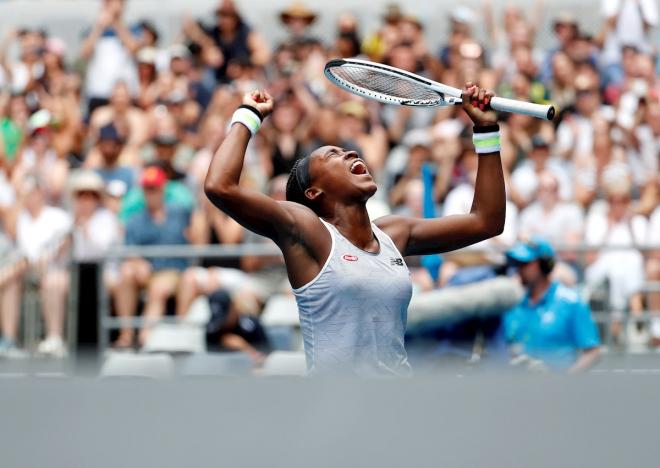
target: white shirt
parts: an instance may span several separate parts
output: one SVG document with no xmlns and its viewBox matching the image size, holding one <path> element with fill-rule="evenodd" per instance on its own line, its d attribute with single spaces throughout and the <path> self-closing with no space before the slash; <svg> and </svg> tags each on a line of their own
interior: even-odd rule
<svg viewBox="0 0 660 468">
<path fill-rule="evenodd" d="M 651 128 L 647 125 L 641 125 L 634 130 L 636 137 L 640 144 L 639 151 L 635 148 L 631 146 L 627 148 L 627 158 L 631 169 L 634 182 L 638 186 L 643 186 L 653 177 L 657 174 L 659 169 L 660 149 L 660 140 L 656 140 Z"/>
<path fill-rule="evenodd" d="M 585 242 L 590 246 L 628 246 L 632 247 L 645 245 L 647 237 L 648 222 L 645 217 L 638 215 L 633 216 L 629 221 L 624 221 L 611 225 L 607 218 L 607 210 L 597 209 L 591 209 L 587 219 L 585 234 Z"/>
<path fill-rule="evenodd" d="M 5 208 L 10 206 L 14 204 L 15 200 L 15 193 L 13 188 L 4 170 L 0 170 L 0 208 Z"/>
<path fill-rule="evenodd" d="M 102 207 L 95 212 L 85 225 L 81 226 L 76 226 L 73 233 L 74 239 L 74 257 L 78 260 L 91 260 L 103 256 L 112 245 L 118 245 L 121 241 L 121 233 L 119 223 L 115 215 L 110 211 Z"/>
<path fill-rule="evenodd" d="M 658 15 L 657 0 L 602 0 L 602 14 L 607 18 L 617 17 L 615 29 L 606 39 L 603 52 L 603 57 L 605 64 L 619 63 L 621 55 L 621 46 L 626 45 L 632 45 L 646 52 L 650 52 L 650 43 L 644 31 L 644 23 L 653 27 L 658 24 Z"/>
<path fill-rule="evenodd" d="M 646 240 L 648 246 L 659 248 L 660 246 L 660 206 L 655 209 L 650 218 L 648 225 L 648 232 Z"/>
<path fill-rule="evenodd" d="M 533 235 L 538 235 L 543 237 L 553 244 L 562 244 L 567 242 L 567 237 L 573 234 L 580 238 L 584 227 L 584 216 L 581 207 L 574 203 L 565 202 L 556 204 L 550 211 L 546 211 L 538 201 L 530 205 L 521 212 L 519 232 L 521 236 L 529 237 Z"/>
<path fill-rule="evenodd" d="M 43 255 L 51 252 L 51 249 L 57 248 L 59 243 L 71 229 L 72 221 L 68 213 L 59 208 L 47 206 L 46 205 L 35 219 L 25 210 L 21 211 L 18 217 L 17 224 L 17 244 L 20 252 L 31 261 L 36 261 Z"/>
<path fill-rule="evenodd" d="M 117 35 L 112 31 L 107 31 L 98 38 L 95 45 L 94 52 L 88 65 L 85 84 L 86 93 L 89 97 L 102 98 L 109 98 L 116 83 L 122 80 L 126 83 L 132 95 L 136 94 L 138 87 L 137 69 L 134 60 Z"/>
<path fill-rule="evenodd" d="M 446 198 L 444 206 L 444 216 L 469 213 L 472 205 L 474 194 L 474 187 L 468 183 L 463 183 L 450 191 Z M 518 209 L 513 203 L 507 200 L 506 205 L 506 215 L 503 233 L 496 237 L 499 241 L 507 246 L 513 245 L 516 240 L 517 236 Z M 492 238 L 473 245 L 469 248 L 480 249 L 485 249 L 492 246 Z"/>
<path fill-rule="evenodd" d="M 519 194 L 524 200 L 529 201 L 533 198 L 538 187 L 538 175 L 534 167 L 534 162 L 528 159 L 522 162 L 513 172 L 511 182 Z M 573 193 L 571 179 L 569 174 L 560 161 L 555 158 L 552 158 L 547 161 L 545 168 L 553 173 L 557 179 L 559 186 L 559 193 L 562 200 L 571 200 Z"/>
</svg>

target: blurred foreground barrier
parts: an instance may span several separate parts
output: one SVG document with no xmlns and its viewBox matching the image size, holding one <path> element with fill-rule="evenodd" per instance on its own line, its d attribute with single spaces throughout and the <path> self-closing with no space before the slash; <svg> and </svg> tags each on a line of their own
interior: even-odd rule
<svg viewBox="0 0 660 468">
<path fill-rule="evenodd" d="M 422 329 L 433 328 L 457 322 L 467 318 L 481 317 L 483 318 L 496 315 L 501 315 L 514 306 L 520 301 L 524 293 L 522 286 L 515 279 L 507 277 L 497 277 L 476 283 L 439 289 L 414 295 L 411 301 L 408 312 L 407 333 L 413 334 Z"/>
</svg>

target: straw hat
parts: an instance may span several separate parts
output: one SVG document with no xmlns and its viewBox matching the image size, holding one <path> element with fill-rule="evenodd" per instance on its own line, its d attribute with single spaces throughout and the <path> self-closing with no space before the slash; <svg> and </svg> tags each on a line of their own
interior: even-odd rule
<svg viewBox="0 0 660 468">
<path fill-rule="evenodd" d="M 72 193 L 87 192 L 95 192 L 101 194 L 105 191 L 105 185 L 100 175 L 93 171 L 89 170 L 80 170 L 73 173 L 70 178 L 69 186 Z"/>
<path fill-rule="evenodd" d="M 337 111 L 342 115 L 355 117 L 359 119 L 364 120 L 368 119 L 369 115 L 368 111 L 362 103 L 353 100 L 349 100 L 342 103 L 337 107 Z"/>
<path fill-rule="evenodd" d="M 300 19 L 304 20 L 308 24 L 312 23 L 317 19 L 317 14 L 307 7 L 302 1 L 296 1 L 291 4 L 284 10 L 280 14 L 280 18 L 283 23 L 287 23 L 293 19 Z"/>
</svg>

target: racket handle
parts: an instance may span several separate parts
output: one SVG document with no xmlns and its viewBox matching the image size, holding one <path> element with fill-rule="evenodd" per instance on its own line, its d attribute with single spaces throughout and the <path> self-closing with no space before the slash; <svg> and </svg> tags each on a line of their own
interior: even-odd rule
<svg viewBox="0 0 660 468">
<path fill-rule="evenodd" d="M 489 105 L 495 110 L 503 112 L 522 114 L 546 120 L 553 120 L 555 116 L 555 108 L 551 105 L 544 105 L 529 103 L 529 102 L 497 97 L 493 97 Z"/>
</svg>

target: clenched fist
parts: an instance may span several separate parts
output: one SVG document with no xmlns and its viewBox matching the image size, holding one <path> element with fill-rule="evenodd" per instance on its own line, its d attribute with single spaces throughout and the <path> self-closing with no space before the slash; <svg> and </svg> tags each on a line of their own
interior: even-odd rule
<svg viewBox="0 0 660 468">
<path fill-rule="evenodd" d="M 274 105 L 274 100 L 268 92 L 264 90 L 258 90 L 251 92 L 244 95 L 242 103 L 253 107 L 257 109 L 261 114 L 265 118 L 272 113 Z"/>
</svg>

